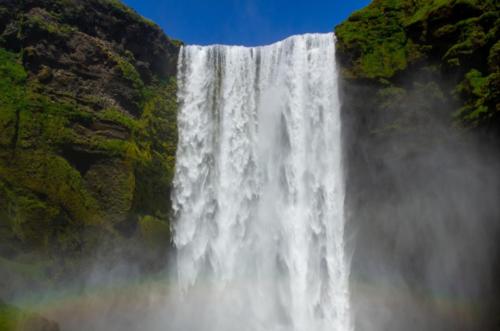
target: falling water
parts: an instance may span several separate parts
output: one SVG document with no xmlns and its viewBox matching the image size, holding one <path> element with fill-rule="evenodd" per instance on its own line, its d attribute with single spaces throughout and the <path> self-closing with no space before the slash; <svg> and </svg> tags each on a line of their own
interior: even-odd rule
<svg viewBox="0 0 500 331">
<path fill-rule="evenodd" d="M 333 34 L 309 34 L 293 37 L 269 46 L 252 48 L 227 46 L 184 46 L 180 54 L 178 75 L 180 111 L 178 116 L 179 138 L 173 204 L 176 217 L 174 242 L 178 251 L 178 280 L 182 296 L 195 308 L 190 329 L 221 331 L 230 330 L 266 331 L 271 330 L 324 331 L 351 331 L 348 283 L 348 264 L 346 260 L 344 236 L 344 183 L 341 160 L 341 133 L 334 38 Z"/>
</svg>

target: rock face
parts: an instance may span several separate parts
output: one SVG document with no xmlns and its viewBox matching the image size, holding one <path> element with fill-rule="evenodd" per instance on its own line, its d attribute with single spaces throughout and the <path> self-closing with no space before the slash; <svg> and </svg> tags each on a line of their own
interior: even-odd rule
<svg viewBox="0 0 500 331">
<path fill-rule="evenodd" d="M 111 251 L 115 247 L 128 247 L 125 253 L 133 257 L 140 246 L 142 267 L 154 267 L 157 259 L 163 257 L 169 245 L 169 199 L 177 137 L 176 120 L 175 75 L 179 42 L 169 39 L 157 25 L 144 19 L 118 1 L 110 0 L 0 0 L 0 271 L 3 275 L 0 288 L 4 291 L 73 275 L 86 259 L 100 250 Z M 165 238 L 149 243 L 144 226 L 160 229 Z"/>
<path fill-rule="evenodd" d="M 347 178 L 347 207 L 351 225 L 356 234 L 352 271 L 354 308 L 364 317 L 356 320 L 356 330 L 476 330 L 497 328 L 499 324 L 496 301 L 498 296 L 498 247 L 497 243 L 499 213 L 497 201 L 499 197 L 498 154 L 500 95 L 499 47 L 500 14 L 498 1 L 450 0 L 375 0 L 336 28 L 338 61 L 341 67 L 345 155 Z M 443 294 L 447 304 L 442 304 Z"/>
</svg>

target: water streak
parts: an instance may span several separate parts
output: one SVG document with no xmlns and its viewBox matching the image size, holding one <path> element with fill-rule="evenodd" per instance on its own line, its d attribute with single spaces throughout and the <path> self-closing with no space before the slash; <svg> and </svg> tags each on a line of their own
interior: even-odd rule
<svg viewBox="0 0 500 331">
<path fill-rule="evenodd" d="M 176 217 L 174 242 L 178 251 L 178 279 L 181 292 L 192 308 L 198 302 L 191 329 L 221 331 L 238 329 L 243 330 L 350 331 L 351 327 L 348 286 L 348 264 L 346 260 L 344 237 L 344 183 L 341 160 L 341 133 L 334 38 L 333 34 L 309 34 L 293 37 L 269 46 L 252 48 L 232 46 L 184 46 L 180 54 L 178 79 L 180 108 L 178 117 L 179 141 L 173 199 L 173 205 Z"/>
</svg>

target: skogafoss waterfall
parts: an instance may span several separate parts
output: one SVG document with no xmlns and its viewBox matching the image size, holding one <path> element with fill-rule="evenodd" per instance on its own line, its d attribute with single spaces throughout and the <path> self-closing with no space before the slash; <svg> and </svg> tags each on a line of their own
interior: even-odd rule
<svg viewBox="0 0 500 331">
<path fill-rule="evenodd" d="M 173 207 L 176 216 L 174 242 L 177 249 L 178 278 L 181 295 L 197 309 L 192 315 L 192 329 L 220 331 L 245 330 L 350 331 L 351 327 L 348 281 L 349 269 L 345 250 L 344 227 L 344 180 L 341 161 L 341 129 L 335 58 L 334 34 L 308 34 L 292 37 L 269 46 L 252 48 L 227 46 L 188 46 L 182 48 L 178 64 L 179 140 L 173 198 Z"/>
</svg>

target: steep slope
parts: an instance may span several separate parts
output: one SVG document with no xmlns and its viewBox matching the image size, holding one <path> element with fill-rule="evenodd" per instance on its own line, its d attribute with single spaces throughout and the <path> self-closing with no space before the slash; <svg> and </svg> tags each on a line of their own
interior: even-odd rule
<svg viewBox="0 0 500 331">
<path fill-rule="evenodd" d="M 498 1 L 452 0 L 375 0 L 367 7 L 353 14 L 348 20 L 336 27 L 338 58 L 341 69 L 344 131 L 348 214 L 356 239 L 352 270 L 352 279 L 354 307 L 363 316 L 356 319 L 356 330 L 472 330 L 495 329 L 500 325 L 497 316 L 498 270 L 498 251 L 497 239 L 500 218 L 497 203 L 499 197 L 498 152 L 500 96 L 499 46 L 500 13 Z"/>
<path fill-rule="evenodd" d="M 100 251 L 110 252 L 117 247 L 127 247 L 126 256 L 148 268 L 164 264 L 158 258 L 164 257 L 169 241 L 169 194 L 173 171 L 177 137 L 176 126 L 175 74 L 179 42 L 169 39 L 157 25 L 144 19 L 117 0 L 27 0 L 23 1 L 1 0 L 0 6 L 0 272 L 4 275 L 0 281 L 0 296 L 7 296 L 18 289 L 76 276 L 88 258 Z"/>
</svg>

